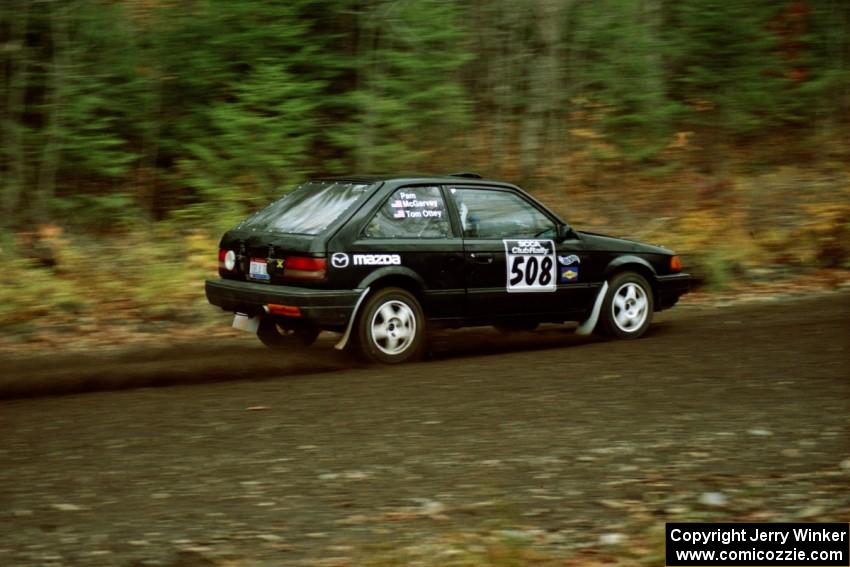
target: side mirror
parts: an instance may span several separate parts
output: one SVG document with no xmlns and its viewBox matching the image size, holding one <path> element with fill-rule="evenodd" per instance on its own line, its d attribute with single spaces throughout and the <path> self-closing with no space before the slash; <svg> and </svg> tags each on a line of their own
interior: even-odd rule
<svg viewBox="0 0 850 567">
<path fill-rule="evenodd" d="M 559 243 L 565 240 L 576 239 L 577 235 L 573 229 L 568 225 L 564 224 L 562 225 L 558 225 L 557 230 L 557 239 Z"/>
</svg>

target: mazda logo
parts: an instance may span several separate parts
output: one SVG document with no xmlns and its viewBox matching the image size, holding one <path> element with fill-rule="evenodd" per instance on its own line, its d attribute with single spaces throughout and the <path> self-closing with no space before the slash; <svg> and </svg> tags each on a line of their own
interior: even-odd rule
<svg viewBox="0 0 850 567">
<path fill-rule="evenodd" d="M 331 263 L 334 268 L 344 268 L 348 266 L 349 262 L 349 258 L 347 254 L 339 252 L 340 253 L 334 253 L 331 258 Z"/>
</svg>

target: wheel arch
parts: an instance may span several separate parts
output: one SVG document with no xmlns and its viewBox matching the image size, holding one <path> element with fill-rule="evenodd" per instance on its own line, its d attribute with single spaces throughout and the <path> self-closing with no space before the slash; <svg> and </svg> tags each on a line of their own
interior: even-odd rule
<svg viewBox="0 0 850 567">
<path fill-rule="evenodd" d="M 357 286 L 361 289 L 370 288 L 370 295 L 383 288 L 390 287 L 397 287 L 406 290 L 414 295 L 424 310 L 424 296 L 425 282 L 417 273 L 410 269 L 405 267 L 386 267 L 374 271 L 364 278 Z"/>
<path fill-rule="evenodd" d="M 650 263 L 644 259 L 637 256 L 629 255 L 617 257 L 609 263 L 604 272 L 604 279 L 609 280 L 616 275 L 620 273 L 629 271 L 637 273 L 644 277 L 649 285 L 652 292 L 654 305 L 658 305 L 658 291 L 656 283 L 657 273 Z"/>
</svg>

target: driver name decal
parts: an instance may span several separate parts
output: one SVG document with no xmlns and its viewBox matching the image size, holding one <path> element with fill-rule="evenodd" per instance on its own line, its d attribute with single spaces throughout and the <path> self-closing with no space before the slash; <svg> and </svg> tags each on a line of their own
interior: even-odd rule
<svg viewBox="0 0 850 567">
<path fill-rule="evenodd" d="M 515 240 L 504 240 L 506 257 L 507 277 L 506 287 L 508 292 L 552 292 L 557 290 L 556 273 L 555 248 L 553 240 L 517 239 Z"/>
<path fill-rule="evenodd" d="M 399 198 L 393 199 L 390 203 L 390 207 L 395 209 L 392 216 L 396 219 L 424 219 L 428 218 L 441 219 L 443 214 L 441 200 L 435 199 L 420 198 L 416 193 L 410 190 L 401 190 L 397 193 Z"/>
</svg>

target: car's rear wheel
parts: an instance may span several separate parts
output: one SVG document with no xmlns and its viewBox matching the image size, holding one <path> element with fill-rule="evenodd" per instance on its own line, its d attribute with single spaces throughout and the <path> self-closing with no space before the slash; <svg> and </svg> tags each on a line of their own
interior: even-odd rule
<svg viewBox="0 0 850 567">
<path fill-rule="evenodd" d="M 304 324 L 286 325 L 282 325 L 272 317 L 265 317 L 261 319 L 257 332 L 257 336 L 264 345 L 271 349 L 278 350 L 283 350 L 309 346 L 314 343 L 319 334 L 320 330 L 316 327 Z"/>
<path fill-rule="evenodd" d="M 636 339 L 643 335 L 650 326 L 654 307 L 652 288 L 644 277 L 634 272 L 622 272 L 614 276 L 609 282 L 609 288 L 603 303 L 599 322 L 597 327 L 601 334 L 622 339 Z"/>
<path fill-rule="evenodd" d="M 368 298 L 358 319 L 357 337 L 362 353 L 372 361 L 391 364 L 415 360 L 422 356 L 425 345 L 425 318 L 420 304 L 412 294 L 401 288 L 385 288 L 378 291 Z"/>
</svg>

